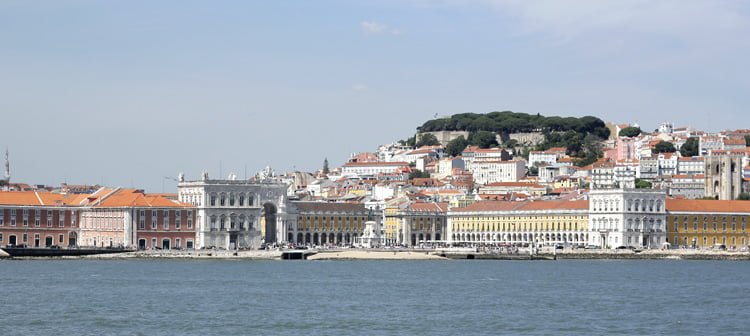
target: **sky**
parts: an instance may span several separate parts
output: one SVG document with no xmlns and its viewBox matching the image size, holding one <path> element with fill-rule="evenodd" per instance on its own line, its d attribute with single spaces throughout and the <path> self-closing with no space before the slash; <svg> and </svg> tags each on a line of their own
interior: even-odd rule
<svg viewBox="0 0 750 336">
<path fill-rule="evenodd" d="M 521 0 L 225 1 L 162 0 L 94 1 L 82 0 L 26 1 L 0 0 L 0 146 L 10 149 L 12 181 L 40 184 L 96 184 L 143 188 L 150 192 L 176 192 L 174 178 L 182 171 L 188 179 L 198 179 L 205 169 L 213 178 L 234 172 L 241 179 L 269 165 L 278 172 L 319 170 L 327 157 L 332 167 L 342 165 L 353 152 L 374 151 L 378 145 L 408 138 L 426 119 L 466 112 L 512 111 L 567 116 L 593 115 L 610 122 L 635 123 L 652 130 L 664 121 L 711 131 L 750 127 L 750 1 L 618 0 L 525 1 Z"/>
</svg>

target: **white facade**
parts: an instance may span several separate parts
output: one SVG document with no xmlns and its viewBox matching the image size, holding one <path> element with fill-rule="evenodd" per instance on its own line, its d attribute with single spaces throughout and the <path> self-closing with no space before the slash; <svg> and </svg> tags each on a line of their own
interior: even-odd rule
<svg viewBox="0 0 750 336">
<path fill-rule="evenodd" d="M 677 153 L 660 153 L 657 157 L 658 171 L 658 175 L 662 177 L 665 176 L 669 176 L 677 174 L 678 158 Z"/>
<path fill-rule="evenodd" d="M 628 189 L 606 189 L 602 190 L 592 190 L 589 195 L 589 244 L 611 249 L 621 246 L 630 246 L 638 248 L 660 248 L 666 241 L 666 215 L 665 204 L 666 196 L 665 192 L 660 190 Z"/>
<path fill-rule="evenodd" d="M 256 182 L 248 180 L 210 180 L 204 173 L 204 179 L 199 181 L 181 181 L 178 185 L 178 196 L 180 201 L 192 204 L 196 207 L 197 239 L 196 248 L 214 247 L 227 249 L 244 248 L 259 248 L 264 239 L 269 243 L 284 241 L 287 228 L 295 226 L 296 217 L 286 215 L 286 185 L 275 181 L 261 182 Z M 265 216 L 266 228 L 261 228 L 261 216 Z M 266 231 L 264 238 L 261 231 Z"/>
<path fill-rule="evenodd" d="M 446 158 L 439 161 L 437 167 L 437 171 L 434 175 L 435 178 L 440 179 L 447 177 L 452 175 L 452 169 L 465 169 L 464 162 L 462 158 Z"/>
<path fill-rule="evenodd" d="M 544 164 L 551 165 L 557 162 L 557 155 L 554 153 L 549 153 L 542 151 L 533 151 L 529 153 L 528 167 L 532 167 L 536 164 Z"/>
<path fill-rule="evenodd" d="M 497 182 L 515 182 L 523 178 L 526 173 L 525 165 L 523 161 L 486 161 L 482 162 L 474 162 L 471 169 L 475 184 L 485 184 Z"/>
<path fill-rule="evenodd" d="M 684 175 L 690 175 L 705 174 L 705 165 L 703 157 L 682 157 L 678 159 L 677 166 L 677 174 Z"/>
<path fill-rule="evenodd" d="M 398 170 L 410 166 L 405 162 L 369 162 L 365 163 L 346 163 L 342 168 L 342 175 L 371 176 L 381 174 L 394 173 Z"/>
</svg>

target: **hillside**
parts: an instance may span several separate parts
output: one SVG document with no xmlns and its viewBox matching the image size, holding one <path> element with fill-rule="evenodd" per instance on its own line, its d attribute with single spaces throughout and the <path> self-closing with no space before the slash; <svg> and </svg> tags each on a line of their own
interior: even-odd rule
<svg viewBox="0 0 750 336">
<path fill-rule="evenodd" d="M 423 125 L 416 129 L 420 132 L 447 131 L 466 131 L 470 132 L 483 131 L 488 131 L 500 134 L 508 134 L 526 132 L 565 132 L 571 130 L 580 133 L 590 133 L 601 139 L 606 139 L 610 132 L 603 121 L 597 117 L 587 116 L 581 118 L 552 116 L 546 117 L 538 114 L 534 115 L 518 112 L 505 111 L 501 112 L 491 112 L 486 114 L 466 113 L 455 114 L 450 117 L 426 121 Z"/>
<path fill-rule="evenodd" d="M 578 159 L 576 164 L 583 165 L 589 164 L 602 156 L 600 142 L 608 138 L 610 134 L 610 130 L 601 119 L 591 116 L 585 116 L 580 118 L 568 117 L 534 115 L 518 112 L 505 111 L 482 114 L 474 113 L 462 113 L 443 118 L 427 121 L 417 128 L 420 136 L 410 139 L 406 142 L 418 140 L 417 144 L 432 144 L 438 142 L 446 142 L 446 140 L 439 140 L 429 133 L 446 131 L 467 134 L 459 139 L 452 138 L 451 143 L 442 143 L 448 146 L 449 155 L 458 155 L 466 145 L 476 145 L 484 148 L 498 146 L 513 148 L 515 152 L 527 158 L 529 150 L 545 150 L 552 147 L 567 147 L 567 154 Z M 538 140 L 531 143 L 521 143 L 512 136 L 521 133 L 533 133 L 537 135 Z"/>
</svg>

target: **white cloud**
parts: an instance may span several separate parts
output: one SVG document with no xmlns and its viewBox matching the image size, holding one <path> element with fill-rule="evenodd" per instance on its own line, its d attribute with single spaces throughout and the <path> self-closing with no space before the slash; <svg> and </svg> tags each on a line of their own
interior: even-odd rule
<svg viewBox="0 0 750 336">
<path fill-rule="evenodd" d="M 401 33 L 400 29 L 389 27 L 384 24 L 373 21 L 363 21 L 359 24 L 361 28 L 365 34 L 383 34 L 400 35 Z"/>
</svg>

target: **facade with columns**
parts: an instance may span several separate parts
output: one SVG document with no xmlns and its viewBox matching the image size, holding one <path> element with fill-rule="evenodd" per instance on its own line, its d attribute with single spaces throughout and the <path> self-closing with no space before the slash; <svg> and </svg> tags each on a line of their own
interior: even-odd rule
<svg viewBox="0 0 750 336">
<path fill-rule="evenodd" d="M 296 221 L 286 229 L 287 242 L 303 245 L 334 245 L 345 246 L 352 245 L 365 233 L 365 225 L 368 220 L 373 220 L 376 227 L 381 227 L 380 214 L 369 210 L 361 203 L 338 203 L 316 202 L 290 202 L 289 207 L 291 215 L 296 217 Z"/>
<path fill-rule="evenodd" d="M 530 201 L 518 202 L 496 201 L 480 201 L 462 208 L 456 208 L 449 210 L 447 216 L 448 220 L 446 237 L 450 245 L 499 245 L 503 244 L 524 245 L 528 244 L 543 245 L 562 244 L 567 245 L 571 244 L 578 245 L 585 244 L 588 239 L 587 225 L 588 219 L 588 201 Z"/>
<path fill-rule="evenodd" d="M 638 248 L 660 248 L 666 241 L 666 194 L 664 190 L 650 189 L 602 189 L 598 190 L 591 190 L 589 194 L 589 237 L 588 244 L 612 249 L 621 246 L 630 246 Z"/>
<path fill-rule="evenodd" d="M 178 201 L 191 204 L 195 207 L 197 236 L 196 248 L 253 249 L 261 247 L 263 243 L 283 243 L 288 226 L 293 228 L 295 219 L 286 212 L 287 198 L 286 193 L 287 185 L 274 178 L 272 171 L 248 180 L 238 180 L 232 175 L 226 180 L 209 179 L 208 174 L 204 172 L 200 181 L 185 181 L 181 174 L 178 185 Z"/>
</svg>

